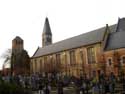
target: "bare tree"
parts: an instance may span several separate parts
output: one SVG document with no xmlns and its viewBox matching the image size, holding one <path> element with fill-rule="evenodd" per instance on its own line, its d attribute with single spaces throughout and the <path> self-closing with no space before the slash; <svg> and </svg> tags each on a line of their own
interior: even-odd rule
<svg viewBox="0 0 125 94">
<path fill-rule="evenodd" d="M 7 50 L 2 54 L 1 58 L 5 59 L 4 60 L 3 68 L 5 68 L 8 64 L 10 68 L 10 72 L 12 73 L 10 73 L 12 76 L 15 69 L 20 69 L 21 71 L 20 72 L 24 73 L 22 74 L 29 73 L 30 67 L 30 63 L 29 65 L 30 61 L 30 58 L 26 50 L 23 50 L 19 53 L 12 53 L 12 51 L 13 50 L 9 49 Z"/>
<path fill-rule="evenodd" d="M 4 59 L 3 68 L 7 66 L 8 64 L 9 66 L 11 62 L 11 58 L 12 50 L 10 49 L 8 49 L 1 55 L 2 56 L 0 57 Z"/>
</svg>

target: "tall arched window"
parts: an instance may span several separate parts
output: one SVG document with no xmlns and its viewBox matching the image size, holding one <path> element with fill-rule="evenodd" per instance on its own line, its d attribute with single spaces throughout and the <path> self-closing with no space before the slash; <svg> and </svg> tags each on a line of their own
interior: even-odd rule
<svg viewBox="0 0 125 94">
<path fill-rule="evenodd" d="M 42 59 L 40 59 L 40 72 L 42 72 L 42 67 L 43 69 L 42 63 Z"/>
<path fill-rule="evenodd" d="M 59 64 L 61 63 L 60 56 L 59 52 L 57 55 L 56 53 L 56 63 Z"/>
<path fill-rule="evenodd" d="M 73 65 L 76 63 L 75 52 L 76 51 L 72 50 L 70 52 L 70 64 Z"/>
<path fill-rule="evenodd" d="M 87 52 L 88 60 L 88 64 L 91 64 L 96 62 L 95 57 L 95 51 L 94 47 L 89 47 L 88 49 L 87 47 Z"/>
<path fill-rule="evenodd" d="M 35 58 L 35 73 L 39 72 L 37 70 L 37 60 Z"/>
<path fill-rule="evenodd" d="M 44 56 L 44 71 L 47 72 L 48 71 L 47 67 L 48 69 L 47 64 L 47 56 Z"/>
<path fill-rule="evenodd" d="M 80 57 L 82 65 L 84 60 L 83 59 L 83 52 L 84 51 L 80 50 Z"/>
</svg>

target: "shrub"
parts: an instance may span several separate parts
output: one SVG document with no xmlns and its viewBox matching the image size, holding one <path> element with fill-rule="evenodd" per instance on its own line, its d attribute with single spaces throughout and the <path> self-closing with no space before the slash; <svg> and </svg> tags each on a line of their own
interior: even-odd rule
<svg viewBox="0 0 125 94">
<path fill-rule="evenodd" d="M 30 92 L 27 90 L 26 90 L 23 88 L 13 83 L 1 82 L 0 85 L 0 94 L 31 94 L 31 92 Z"/>
</svg>

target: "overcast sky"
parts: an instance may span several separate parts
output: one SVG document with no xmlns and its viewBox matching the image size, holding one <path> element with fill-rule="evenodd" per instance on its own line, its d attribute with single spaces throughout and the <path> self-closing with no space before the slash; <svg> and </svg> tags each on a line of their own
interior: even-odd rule
<svg viewBox="0 0 125 94">
<path fill-rule="evenodd" d="M 118 19 L 118 17 L 123 18 L 121 17 L 125 17 L 125 0 L 0 0 L 0 51 L 0 55 L 5 52 L 8 48 L 11 48 L 12 44 L 12 39 L 16 37 L 16 36 L 20 36 L 24 41 L 24 47 L 28 52 L 31 57 L 36 50 L 38 46 L 42 47 L 42 42 L 41 37 L 43 29 L 43 27 L 46 16 L 49 18 L 50 26 L 51 26 L 51 30 L 53 34 L 53 42 L 55 42 L 60 41 L 80 34 L 102 27 L 106 25 L 104 24 L 109 24 L 109 25 L 117 23 Z M 0 65 L 2 65 L 3 60 L 0 60 Z"/>
</svg>

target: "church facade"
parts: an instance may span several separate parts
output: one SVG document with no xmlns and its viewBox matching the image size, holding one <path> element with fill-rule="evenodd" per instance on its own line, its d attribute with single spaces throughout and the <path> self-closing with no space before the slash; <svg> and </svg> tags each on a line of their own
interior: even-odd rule
<svg viewBox="0 0 125 94">
<path fill-rule="evenodd" d="M 36 51 L 32 57 L 31 56 L 30 68 L 30 72 L 33 73 L 59 73 L 63 75 L 75 76 L 79 76 L 85 74 L 90 77 L 104 73 L 108 75 L 112 72 L 116 73 L 114 74 L 116 75 L 120 75 L 121 73 L 125 73 L 125 25 L 125 18 L 118 19 L 118 23 L 110 26 L 107 25 L 103 27 L 96 30 L 91 31 L 87 33 L 82 34 L 56 43 L 52 43 L 52 34 L 48 19 L 49 18 L 46 18 L 43 30 L 42 39 L 42 47 L 38 47 Z"/>
</svg>

